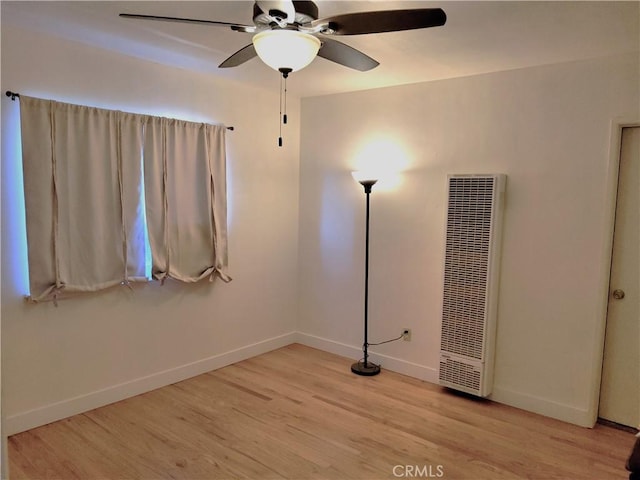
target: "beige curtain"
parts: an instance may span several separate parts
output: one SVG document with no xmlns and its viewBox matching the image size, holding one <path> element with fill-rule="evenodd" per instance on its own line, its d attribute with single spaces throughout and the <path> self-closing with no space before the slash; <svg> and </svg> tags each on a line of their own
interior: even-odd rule
<svg viewBox="0 0 640 480">
<path fill-rule="evenodd" d="M 94 291 L 133 281 L 146 281 L 145 268 L 146 236 L 150 239 L 155 279 L 170 277 L 190 282 L 217 275 L 227 281 L 226 206 L 226 186 L 224 128 L 220 127 L 107 110 L 21 96 L 21 121 L 28 250 L 31 299 L 37 301 L 55 298 L 64 293 Z"/>
<path fill-rule="evenodd" d="M 194 282 L 217 275 L 227 281 L 226 199 L 225 128 L 221 126 L 194 123 L 163 118 L 149 117 L 145 127 L 144 161 L 149 239 L 153 256 L 153 278 L 163 280 L 168 277 L 187 282 Z"/>
</svg>

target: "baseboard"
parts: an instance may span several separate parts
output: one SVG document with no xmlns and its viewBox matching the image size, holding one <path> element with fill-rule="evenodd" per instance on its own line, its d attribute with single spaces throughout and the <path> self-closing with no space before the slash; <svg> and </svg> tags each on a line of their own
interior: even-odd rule
<svg viewBox="0 0 640 480">
<path fill-rule="evenodd" d="M 41 407 L 4 418 L 3 427 L 3 434 L 8 436 L 56 421 L 165 386 L 247 359 L 296 342 L 298 335 L 294 332 L 286 334 L 177 367 L 86 394 Z"/>
<path fill-rule="evenodd" d="M 324 338 L 300 332 L 291 332 L 286 334 L 194 362 L 72 398 L 4 418 L 3 427 L 3 434 L 8 436 L 56 421 L 196 376 L 282 347 L 293 343 L 297 343 L 356 360 L 362 357 L 361 348 Z M 490 399 L 494 401 L 577 425 L 590 428 L 594 426 L 593 415 L 587 410 L 495 386 Z M 439 382 L 437 369 L 417 364 L 393 357 L 370 351 L 371 361 L 379 364 L 385 369 L 436 384 Z"/>
<path fill-rule="evenodd" d="M 592 413 L 585 409 L 581 409 L 571 405 L 564 404 L 546 399 L 494 386 L 493 391 L 489 398 L 493 401 L 511 406 L 583 427 L 592 428 L 595 423 Z"/>
<path fill-rule="evenodd" d="M 592 428 L 594 424 L 593 415 L 587 410 L 537 397 L 494 386 L 492 394 L 489 398 L 493 401 L 511 406 L 580 426 Z M 385 369 L 423 380 L 431 383 L 438 384 L 438 369 L 416 364 L 400 359 L 373 352 L 370 352 L 372 362 L 380 364 Z M 355 359 L 361 358 L 362 352 L 360 348 L 313 335 L 297 332 L 297 342 L 318 349 L 339 355 Z"/>
<path fill-rule="evenodd" d="M 380 364 L 382 368 L 432 383 L 438 383 L 438 373 L 436 369 L 417 364 L 393 357 L 375 352 L 375 350 L 369 350 L 370 360 L 375 363 Z M 361 347 L 354 346 L 328 339 L 300 332 L 297 332 L 297 342 L 304 345 L 339 355 L 357 360 L 362 357 L 362 351 Z"/>
</svg>

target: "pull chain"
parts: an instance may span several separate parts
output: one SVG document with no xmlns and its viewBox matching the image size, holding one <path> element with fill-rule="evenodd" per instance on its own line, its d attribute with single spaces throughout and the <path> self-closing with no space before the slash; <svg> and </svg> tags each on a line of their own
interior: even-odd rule
<svg viewBox="0 0 640 480">
<path fill-rule="evenodd" d="M 281 147 L 283 146 L 282 132 L 282 125 L 287 123 L 286 103 L 287 91 L 287 79 L 289 74 L 292 70 L 289 68 L 280 68 L 279 71 L 281 72 L 282 76 L 280 80 L 280 101 L 279 124 L 279 131 L 278 146 Z"/>
<path fill-rule="evenodd" d="M 280 95 L 279 104 L 279 121 L 278 119 L 279 127 L 279 131 L 278 146 L 281 147 L 283 146 L 282 131 L 282 123 L 280 120 L 282 117 L 282 107 L 283 101 L 282 103 L 283 89 L 283 78 L 285 77 L 281 77 L 280 80 L 280 87 L 279 91 Z"/>
<path fill-rule="evenodd" d="M 285 76 L 284 79 L 284 107 L 283 124 L 287 124 L 287 76 Z"/>
</svg>

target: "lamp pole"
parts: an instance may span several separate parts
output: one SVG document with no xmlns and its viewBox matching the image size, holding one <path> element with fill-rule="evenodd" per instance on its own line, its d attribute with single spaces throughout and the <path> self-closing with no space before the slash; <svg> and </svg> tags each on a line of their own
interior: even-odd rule
<svg viewBox="0 0 640 480">
<path fill-rule="evenodd" d="M 369 226 L 370 196 L 373 185 L 378 181 L 371 179 L 358 180 L 364 188 L 366 199 L 366 224 L 365 247 L 365 275 L 364 298 L 364 337 L 363 350 L 364 356 L 363 361 L 359 361 L 351 365 L 351 371 L 356 374 L 364 376 L 373 376 L 380 373 L 380 366 L 372 363 L 368 361 L 368 286 L 369 264 Z"/>
</svg>

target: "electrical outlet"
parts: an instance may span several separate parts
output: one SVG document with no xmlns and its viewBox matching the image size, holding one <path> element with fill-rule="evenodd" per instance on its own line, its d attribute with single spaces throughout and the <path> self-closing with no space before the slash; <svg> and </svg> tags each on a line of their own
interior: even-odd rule
<svg viewBox="0 0 640 480">
<path fill-rule="evenodd" d="M 406 341 L 411 341 L 411 329 L 405 328 L 402 332 L 403 340 Z"/>
</svg>

